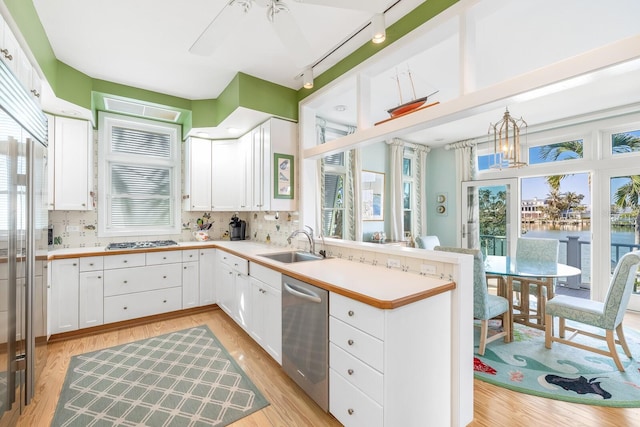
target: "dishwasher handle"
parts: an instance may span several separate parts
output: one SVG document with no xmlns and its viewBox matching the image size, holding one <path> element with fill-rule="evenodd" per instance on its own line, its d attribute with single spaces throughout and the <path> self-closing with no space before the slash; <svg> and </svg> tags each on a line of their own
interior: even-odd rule
<svg viewBox="0 0 640 427">
<path fill-rule="evenodd" d="M 321 303 L 322 301 L 320 297 L 315 293 L 311 290 L 297 287 L 294 285 L 285 282 L 283 284 L 286 291 L 291 294 L 297 297 L 316 303 Z"/>
</svg>

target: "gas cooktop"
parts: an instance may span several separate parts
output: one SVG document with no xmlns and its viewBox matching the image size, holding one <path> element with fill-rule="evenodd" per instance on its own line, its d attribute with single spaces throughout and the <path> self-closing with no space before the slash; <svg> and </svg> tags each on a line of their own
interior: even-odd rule
<svg viewBox="0 0 640 427">
<path fill-rule="evenodd" d="M 129 242 L 111 243 L 107 245 L 106 250 L 113 250 L 136 249 L 140 249 L 161 247 L 178 245 L 178 243 L 172 240 L 158 240 L 156 241 L 145 241 Z"/>
</svg>

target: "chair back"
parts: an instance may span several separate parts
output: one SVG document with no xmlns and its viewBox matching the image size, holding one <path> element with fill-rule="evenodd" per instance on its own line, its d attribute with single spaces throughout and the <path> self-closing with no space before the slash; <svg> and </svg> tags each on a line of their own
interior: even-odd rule
<svg viewBox="0 0 640 427">
<path fill-rule="evenodd" d="M 482 251 L 475 249 L 457 248 L 453 247 L 435 246 L 434 250 L 472 255 L 474 258 L 474 268 L 473 272 L 474 284 L 474 318 L 483 319 L 487 318 L 488 312 L 488 291 Z"/>
<path fill-rule="evenodd" d="M 626 254 L 619 260 L 615 268 L 607 294 L 604 303 L 604 321 L 606 329 L 613 329 L 619 325 L 622 321 L 632 292 L 634 283 L 636 279 L 636 273 L 640 264 L 640 251 L 634 251 Z"/>
<path fill-rule="evenodd" d="M 416 245 L 419 248 L 431 250 L 440 245 L 439 237 L 435 235 L 426 235 L 424 236 L 419 236 L 415 239 Z"/>
<path fill-rule="evenodd" d="M 517 240 L 516 255 L 516 259 L 521 259 L 530 260 L 538 262 L 550 262 L 557 263 L 558 261 L 559 245 L 559 240 L 546 238 L 527 238 L 519 237 Z"/>
</svg>

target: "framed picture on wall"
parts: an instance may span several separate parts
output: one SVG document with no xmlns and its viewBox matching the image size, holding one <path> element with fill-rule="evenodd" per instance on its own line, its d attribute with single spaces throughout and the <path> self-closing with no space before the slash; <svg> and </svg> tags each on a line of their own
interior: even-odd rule
<svg viewBox="0 0 640 427">
<path fill-rule="evenodd" d="M 279 199 L 294 199 L 294 156 L 290 155 L 275 153 L 274 156 L 274 198 Z"/>
<path fill-rule="evenodd" d="M 361 175 L 362 213 L 362 219 L 366 221 L 380 221 L 384 219 L 383 213 L 384 201 L 384 173 L 363 170 Z"/>
</svg>

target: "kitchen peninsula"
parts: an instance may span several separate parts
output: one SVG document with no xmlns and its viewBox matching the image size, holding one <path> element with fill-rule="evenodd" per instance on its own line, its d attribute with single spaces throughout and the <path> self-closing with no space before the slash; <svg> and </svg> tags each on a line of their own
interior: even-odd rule
<svg viewBox="0 0 640 427">
<path fill-rule="evenodd" d="M 225 266 L 215 261 L 224 253 L 239 263 L 237 275 L 248 280 L 239 283 L 247 284 L 259 270 L 271 271 L 279 276 L 284 274 L 328 290 L 330 294 L 330 411 L 343 425 L 405 425 L 462 426 L 471 422 L 473 412 L 471 291 L 462 289 L 459 284 L 471 283 L 472 263 L 467 257 L 406 248 L 390 248 L 380 252 L 379 245 L 349 243 L 348 247 L 329 246 L 330 259 L 293 263 L 274 261 L 260 255 L 287 250 L 280 247 L 246 241 L 183 242 L 176 246 L 145 250 L 105 251 L 101 248 L 62 249 L 50 252 L 52 294 L 50 311 L 74 320 L 74 305 L 81 321 L 62 331 L 51 330 L 58 338 L 82 328 L 216 303 L 231 315 L 221 303 L 220 273 Z M 101 322 L 82 324 L 83 314 L 94 313 L 101 304 L 96 295 L 103 301 L 104 314 Z M 357 346 L 363 339 L 374 344 L 374 361 L 369 358 L 371 350 L 359 356 Z M 254 300 L 248 286 L 245 293 L 234 294 L 250 305 Z M 66 265 L 68 269 L 62 270 L 65 280 L 56 280 L 56 264 Z M 387 258 L 399 260 L 400 268 L 385 268 Z M 241 323 L 232 316 L 254 338 L 254 325 Z M 364 383 L 353 370 L 351 363 L 358 367 L 355 372 L 367 373 Z M 354 334 L 356 345 L 340 343 L 355 340 L 339 334 Z M 141 311 L 135 308 L 136 296 L 143 302 Z M 251 318 L 254 307 L 238 318 Z M 89 295 L 82 288 L 92 283 L 93 291 Z M 421 265 L 428 265 L 430 274 L 421 273 Z M 77 286 L 69 286 L 72 277 L 78 277 Z M 52 318 L 50 328 L 63 324 Z M 83 281 L 83 276 L 94 276 L 93 282 Z M 275 353 L 259 342 L 280 363 Z M 88 302 L 94 309 L 81 308 Z M 144 311 L 149 307 L 156 312 Z"/>
</svg>

